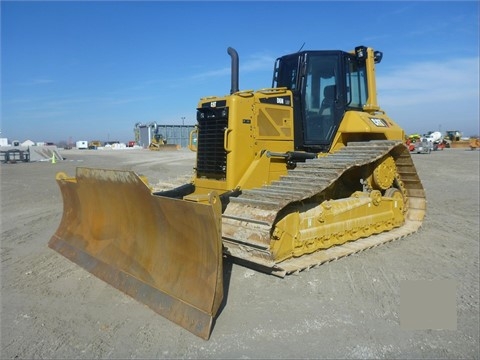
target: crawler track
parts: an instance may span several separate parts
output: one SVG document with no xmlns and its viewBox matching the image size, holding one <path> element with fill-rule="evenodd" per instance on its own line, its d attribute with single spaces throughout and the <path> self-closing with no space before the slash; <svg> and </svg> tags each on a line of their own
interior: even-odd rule
<svg viewBox="0 0 480 360">
<path fill-rule="evenodd" d="M 351 142 L 336 153 L 297 164 L 296 168 L 276 182 L 258 189 L 246 190 L 237 198 L 232 198 L 222 218 L 222 235 L 224 246 L 224 253 L 248 262 L 262 270 L 281 277 L 317 266 L 330 261 L 359 252 L 372 247 L 401 238 L 417 231 L 422 223 L 426 207 L 425 193 L 408 150 L 403 143 L 392 141 Z M 393 230 L 322 250 L 278 263 L 274 261 L 269 250 L 271 234 L 278 216 L 288 205 L 306 200 L 314 196 L 319 197 L 348 170 L 355 167 L 361 167 L 373 163 L 388 154 L 394 158 L 397 169 L 396 184 L 404 196 L 406 212 L 404 225 Z"/>
</svg>

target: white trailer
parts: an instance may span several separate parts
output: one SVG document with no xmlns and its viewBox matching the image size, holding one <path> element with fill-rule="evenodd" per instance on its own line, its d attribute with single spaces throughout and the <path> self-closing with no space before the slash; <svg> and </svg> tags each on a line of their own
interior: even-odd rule
<svg viewBox="0 0 480 360">
<path fill-rule="evenodd" d="M 88 149 L 88 141 L 77 141 L 76 144 L 76 148 L 79 149 Z"/>
</svg>

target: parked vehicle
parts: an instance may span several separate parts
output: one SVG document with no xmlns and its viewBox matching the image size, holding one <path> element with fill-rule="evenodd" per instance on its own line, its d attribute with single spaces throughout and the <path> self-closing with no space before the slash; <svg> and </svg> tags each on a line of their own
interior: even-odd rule
<svg viewBox="0 0 480 360">
<path fill-rule="evenodd" d="M 429 141 L 428 138 L 423 137 L 415 143 L 415 147 L 413 151 L 413 152 L 418 153 L 425 153 L 430 154 L 434 149 L 434 147 L 433 142 Z"/>
</svg>

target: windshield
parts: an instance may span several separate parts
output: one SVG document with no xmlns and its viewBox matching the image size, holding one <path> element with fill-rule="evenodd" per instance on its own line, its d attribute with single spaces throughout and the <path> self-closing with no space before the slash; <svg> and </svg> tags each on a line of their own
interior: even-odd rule
<svg viewBox="0 0 480 360">
<path fill-rule="evenodd" d="M 313 53 L 308 55 L 305 77 L 304 100 L 304 134 L 305 145 L 324 144 L 329 143 L 335 131 L 335 112 L 340 81 L 339 68 L 339 54 L 317 54 Z"/>
<path fill-rule="evenodd" d="M 336 90 L 338 81 L 338 55 L 310 55 L 308 62 L 308 66 L 306 75 L 305 102 L 306 112 L 314 112 L 319 113 L 326 110 L 320 108 L 334 105 L 333 104 L 334 98 L 336 94 Z"/>
</svg>

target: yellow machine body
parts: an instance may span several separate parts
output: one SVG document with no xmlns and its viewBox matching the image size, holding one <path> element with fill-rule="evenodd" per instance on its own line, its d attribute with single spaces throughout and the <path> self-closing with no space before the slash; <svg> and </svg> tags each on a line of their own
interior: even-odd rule
<svg viewBox="0 0 480 360">
<path fill-rule="evenodd" d="M 200 337 L 207 339 L 223 296 L 222 269 L 223 256 L 228 255 L 249 266 L 281 277 L 401 237 L 418 230 L 423 220 L 426 204 L 425 195 L 408 150 L 403 144 L 405 133 L 376 103 L 375 64 L 382 55 L 370 48 L 357 47 L 354 54 L 341 52 L 305 52 L 279 59 L 275 68 L 274 87 L 257 90 L 239 91 L 233 79 L 231 95 L 201 98 L 197 110 L 198 125 L 192 134 L 190 148 L 197 151 L 195 173 L 191 182 L 170 190 L 157 192 L 141 177 L 130 171 L 79 168 L 75 177 L 58 174 L 57 179 L 64 201 L 63 218 L 49 246 L 89 271 Z M 319 96 L 335 94 L 335 107 L 324 113 L 320 108 L 321 101 L 309 101 L 308 91 Z M 350 70 L 333 87 L 331 78 L 338 72 L 314 68 L 315 61 Z M 305 59 L 297 66 L 282 70 L 282 63 L 287 64 L 296 59 Z M 353 107 L 356 91 L 365 95 L 362 104 Z M 234 74 L 236 52 L 229 47 Z M 316 138 L 312 136 L 320 129 L 325 136 Z"/>
</svg>

